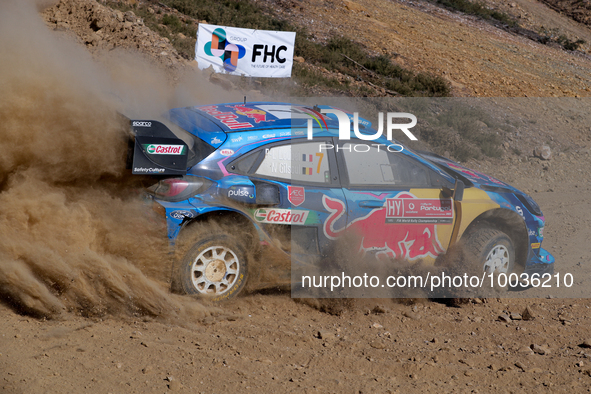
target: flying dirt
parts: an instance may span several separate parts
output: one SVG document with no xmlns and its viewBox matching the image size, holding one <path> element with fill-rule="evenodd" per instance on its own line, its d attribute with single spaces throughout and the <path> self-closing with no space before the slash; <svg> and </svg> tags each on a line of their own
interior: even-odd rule
<svg viewBox="0 0 591 394">
<path fill-rule="evenodd" d="M 0 50 L 3 54 L 0 60 L 0 120 L 0 131 L 0 299 L 18 311 L 41 317 L 56 317 L 68 311 L 86 316 L 119 315 L 143 315 L 168 318 L 186 316 L 203 317 L 212 312 L 192 300 L 170 295 L 166 286 L 170 268 L 169 250 L 162 219 L 146 208 L 141 198 L 141 182 L 127 175 L 125 164 L 128 124 L 118 112 L 128 110 L 114 88 L 116 81 L 81 48 L 65 37 L 58 38 L 48 32 L 38 15 L 35 4 L 13 1 L 0 6 Z M 158 88 L 166 82 L 156 75 L 144 75 L 154 88 L 151 109 L 158 106 Z"/>
</svg>

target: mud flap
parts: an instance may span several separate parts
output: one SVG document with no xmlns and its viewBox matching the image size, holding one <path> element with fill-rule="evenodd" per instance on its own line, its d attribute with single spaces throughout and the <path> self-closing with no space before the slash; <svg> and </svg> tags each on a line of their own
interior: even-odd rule
<svg viewBox="0 0 591 394">
<path fill-rule="evenodd" d="M 187 144 L 180 139 L 161 122 L 150 120 L 131 120 L 132 134 L 130 140 L 128 155 L 128 165 L 131 163 L 132 174 L 169 175 L 185 175 L 187 170 L 188 148 Z"/>
</svg>

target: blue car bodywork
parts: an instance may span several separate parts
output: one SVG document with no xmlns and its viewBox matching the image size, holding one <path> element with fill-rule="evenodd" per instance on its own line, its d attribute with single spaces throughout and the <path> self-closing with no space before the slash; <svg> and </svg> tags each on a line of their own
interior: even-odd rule
<svg viewBox="0 0 591 394">
<path fill-rule="evenodd" d="M 448 159 L 426 152 L 415 152 L 383 137 L 370 142 L 353 138 L 349 141 L 338 140 L 339 122 L 334 115 L 321 113 L 329 107 L 307 107 L 275 102 L 251 102 L 177 108 L 169 111 L 167 125 L 154 121 L 131 121 L 135 139 L 133 172 L 164 177 L 151 190 L 154 202 L 165 209 L 169 240 L 173 244 L 184 227 L 203 218 L 227 213 L 243 219 L 242 223 L 265 240 L 268 225 L 288 225 L 303 238 L 307 250 L 322 255 L 345 230 L 363 234 L 358 250 L 363 253 L 370 252 L 381 258 L 402 258 L 410 261 L 433 260 L 477 226 L 491 225 L 507 234 L 514 242 L 516 262 L 529 274 L 553 273 L 554 257 L 542 248 L 544 216 L 532 198 L 506 183 L 464 167 Z M 463 199 L 456 200 L 444 192 L 458 186 L 458 180 L 465 185 Z M 376 134 L 369 121 L 360 119 L 364 134 Z M 369 170 L 380 173 L 379 179 L 367 181 Z M 307 139 L 310 124 L 314 139 Z M 415 205 L 421 206 L 423 213 L 413 211 Z"/>
</svg>

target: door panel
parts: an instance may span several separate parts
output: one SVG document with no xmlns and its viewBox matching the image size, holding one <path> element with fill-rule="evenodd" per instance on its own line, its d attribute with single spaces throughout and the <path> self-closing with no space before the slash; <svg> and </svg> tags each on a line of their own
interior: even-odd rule
<svg viewBox="0 0 591 394">
<path fill-rule="evenodd" d="M 280 204 L 275 207 L 258 209 L 259 216 L 255 215 L 255 220 L 266 225 L 288 225 L 291 239 L 291 253 L 297 253 L 315 255 L 325 255 L 330 252 L 332 239 L 326 236 L 323 225 L 332 212 L 323 205 L 324 199 L 346 201 L 341 187 L 334 152 L 320 151 L 319 146 L 329 140 L 318 139 L 313 141 L 286 141 L 266 147 L 263 158 L 253 171 L 252 179 L 265 179 L 278 185 L 280 194 Z M 346 226 L 347 214 L 345 208 L 336 220 L 342 226 Z"/>
<path fill-rule="evenodd" d="M 346 231 L 357 242 L 360 254 L 373 253 L 379 258 L 398 258 L 414 262 L 421 260 L 431 262 L 449 246 L 455 218 L 452 199 L 442 197 L 440 187 L 434 187 L 430 170 L 412 157 L 408 156 L 401 152 L 380 151 L 374 146 L 355 151 L 346 149 L 352 144 L 344 143 L 338 158 L 346 172 L 343 189 L 346 201 L 334 201 L 333 205 L 348 206 L 348 217 L 346 227 L 334 228 L 333 235 L 340 235 Z M 360 141 L 354 141 L 353 144 L 365 144 Z"/>
</svg>

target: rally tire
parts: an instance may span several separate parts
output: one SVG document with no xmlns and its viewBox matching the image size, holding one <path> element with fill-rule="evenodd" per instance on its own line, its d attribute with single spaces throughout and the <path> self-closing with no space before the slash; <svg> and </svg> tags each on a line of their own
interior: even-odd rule
<svg viewBox="0 0 591 394">
<path fill-rule="evenodd" d="M 515 259 L 515 248 L 511 239 L 508 235 L 501 231 L 496 229 L 483 227 L 476 229 L 469 234 L 463 242 L 464 248 L 470 258 L 479 270 L 489 273 L 498 274 L 502 273 L 509 274 L 513 272 L 516 266 Z"/>
<path fill-rule="evenodd" d="M 220 301 L 236 297 L 244 288 L 248 277 L 248 264 L 243 243 L 238 237 L 224 233 L 211 235 L 196 242 L 180 261 L 175 264 L 173 273 L 172 286 L 174 291 L 202 298 L 207 298 L 213 301 Z"/>
</svg>

